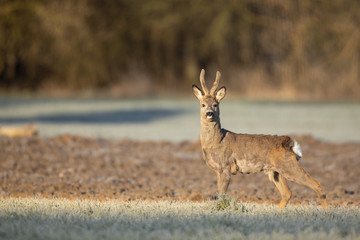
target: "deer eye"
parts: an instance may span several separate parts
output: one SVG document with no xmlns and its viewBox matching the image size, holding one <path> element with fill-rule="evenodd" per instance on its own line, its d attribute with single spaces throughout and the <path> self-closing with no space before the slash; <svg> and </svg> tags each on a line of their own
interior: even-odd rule
<svg viewBox="0 0 360 240">
<path fill-rule="evenodd" d="M 216 104 L 214 104 L 213 107 L 215 108 L 219 105 Z"/>
<path fill-rule="evenodd" d="M 202 104 L 202 107 L 205 107 L 205 104 Z"/>
</svg>

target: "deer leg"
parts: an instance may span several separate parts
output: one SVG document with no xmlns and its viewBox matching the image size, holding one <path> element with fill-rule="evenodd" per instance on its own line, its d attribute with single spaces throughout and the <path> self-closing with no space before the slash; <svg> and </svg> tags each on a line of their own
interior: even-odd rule
<svg viewBox="0 0 360 240">
<path fill-rule="evenodd" d="M 281 195 L 281 200 L 278 206 L 279 211 L 280 210 L 284 208 L 288 203 L 291 197 L 291 192 L 288 186 L 287 181 L 284 177 L 277 172 L 276 171 L 273 171 L 269 172 L 269 179 L 274 183 L 276 187 L 279 191 Z"/>
<path fill-rule="evenodd" d="M 238 167 L 236 159 L 233 159 L 231 162 L 230 166 L 230 170 L 232 175 L 236 175 L 236 174 L 239 170 L 239 165 Z"/>
<path fill-rule="evenodd" d="M 313 178 L 301 167 L 297 164 L 295 164 L 289 168 L 287 168 L 287 171 L 282 172 L 283 176 L 287 178 L 287 179 L 310 188 L 315 192 L 316 192 L 319 198 L 320 198 L 321 206 L 325 209 L 327 209 L 328 205 L 326 199 L 326 195 L 320 183 Z"/>
<path fill-rule="evenodd" d="M 218 194 L 222 195 L 225 194 L 226 194 L 228 187 L 230 183 L 231 177 L 231 173 L 230 169 L 228 170 L 226 170 L 217 172 L 218 190 Z"/>
</svg>

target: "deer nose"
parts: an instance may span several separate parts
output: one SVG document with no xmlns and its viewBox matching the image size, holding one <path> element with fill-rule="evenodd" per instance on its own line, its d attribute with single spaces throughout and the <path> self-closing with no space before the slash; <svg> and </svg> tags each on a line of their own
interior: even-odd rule
<svg viewBox="0 0 360 240">
<path fill-rule="evenodd" d="M 206 112 L 206 117 L 209 118 L 213 118 L 214 117 L 214 113 L 212 112 Z"/>
</svg>

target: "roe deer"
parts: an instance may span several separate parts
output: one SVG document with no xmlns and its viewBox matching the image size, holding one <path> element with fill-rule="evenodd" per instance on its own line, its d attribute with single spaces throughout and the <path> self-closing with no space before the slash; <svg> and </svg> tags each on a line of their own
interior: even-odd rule
<svg viewBox="0 0 360 240">
<path fill-rule="evenodd" d="M 326 195 L 319 182 L 315 180 L 299 165 L 298 161 L 302 156 L 302 152 L 299 144 L 288 136 L 244 134 L 237 134 L 222 128 L 221 127 L 219 115 L 219 102 L 225 97 L 226 91 L 225 86 L 218 89 L 221 73 L 217 72 L 215 81 L 209 92 L 206 86 L 204 76 L 206 72 L 202 69 L 200 76 L 200 81 L 202 90 L 195 85 L 192 86 L 194 94 L 200 102 L 200 118 L 201 125 L 200 138 L 203 156 L 209 168 L 217 173 L 218 194 L 226 194 L 232 174 L 234 175 L 238 172 L 243 173 L 255 173 L 264 171 L 269 177 L 281 194 L 281 200 L 278 206 L 278 210 L 284 208 L 291 198 L 291 193 L 286 180 L 292 181 L 310 188 L 315 191 L 320 199 L 323 208 L 327 209 Z"/>
<path fill-rule="evenodd" d="M 28 124 L 24 126 L 6 126 L 0 127 L 0 135 L 2 135 L 10 137 L 29 137 L 38 135 L 38 129 L 35 125 L 31 124 Z"/>
</svg>

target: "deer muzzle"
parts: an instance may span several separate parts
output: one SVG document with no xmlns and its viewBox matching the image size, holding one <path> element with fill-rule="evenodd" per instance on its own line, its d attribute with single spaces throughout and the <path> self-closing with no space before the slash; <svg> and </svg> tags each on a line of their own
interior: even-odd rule
<svg viewBox="0 0 360 240">
<path fill-rule="evenodd" d="M 214 118 L 215 114 L 214 116 L 214 113 L 209 111 L 210 112 L 206 112 L 206 118 L 210 119 Z"/>
</svg>

